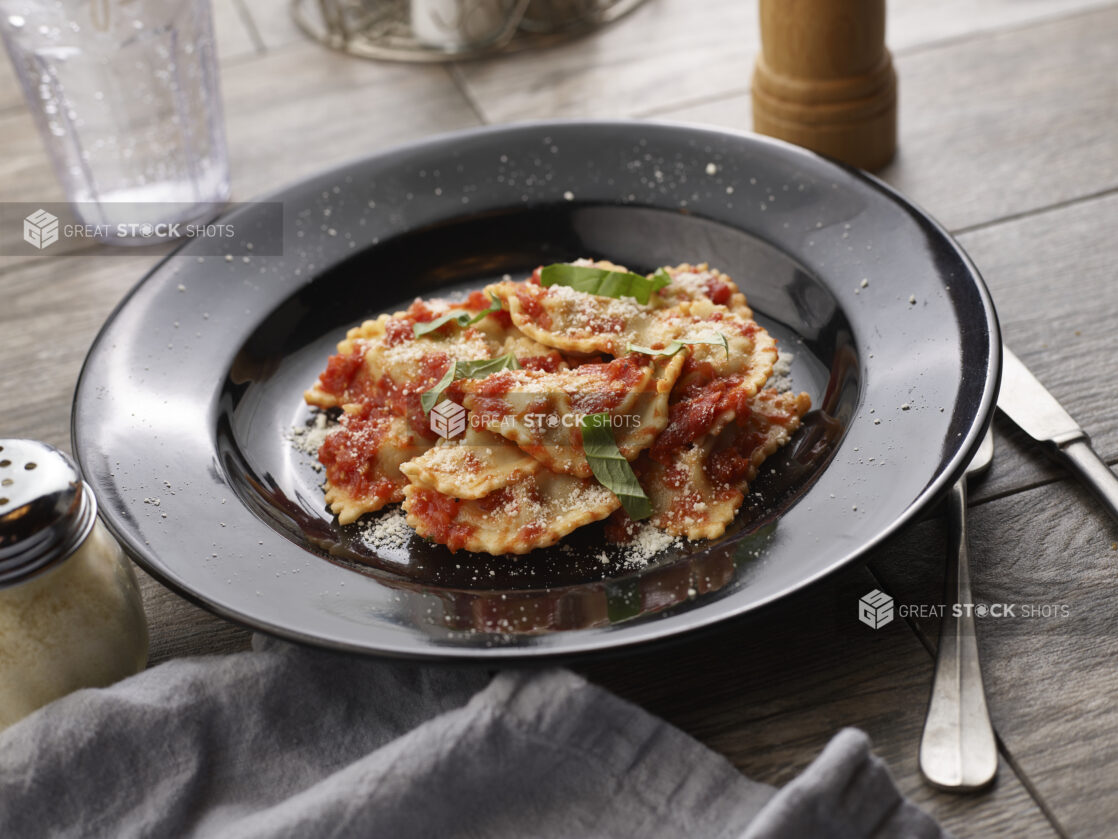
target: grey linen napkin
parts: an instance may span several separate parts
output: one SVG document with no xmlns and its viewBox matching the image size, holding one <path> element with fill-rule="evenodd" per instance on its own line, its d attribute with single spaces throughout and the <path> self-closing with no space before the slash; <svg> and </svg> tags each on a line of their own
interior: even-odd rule
<svg viewBox="0 0 1118 839">
<path fill-rule="evenodd" d="M 80 691 L 46 707 L 0 735 L 0 837 L 161 837 L 483 837 L 487 839 L 573 837 L 945 837 L 938 825 L 899 794 L 883 764 L 871 754 L 866 736 L 851 728 L 839 733 L 809 769 L 779 792 L 744 778 L 732 765 L 675 727 L 563 670 L 504 672 L 493 677 L 477 670 L 412 665 L 348 657 L 257 638 L 254 653 L 170 661 L 107 689 Z"/>
</svg>

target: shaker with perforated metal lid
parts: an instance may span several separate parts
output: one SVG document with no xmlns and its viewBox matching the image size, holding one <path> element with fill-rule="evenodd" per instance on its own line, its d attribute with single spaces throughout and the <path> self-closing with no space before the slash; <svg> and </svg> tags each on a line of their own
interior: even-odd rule
<svg viewBox="0 0 1118 839">
<path fill-rule="evenodd" d="M 0 439 L 0 588 L 22 582 L 69 555 L 88 537 L 96 519 L 96 501 L 70 458 L 55 448 L 33 440 Z"/>
<path fill-rule="evenodd" d="M 96 518 L 96 499 L 69 456 L 44 443 L 23 439 L 0 439 L 0 730 L 47 703 L 79 688 L 104 686 L 141 670 L 147 661 L 148 635 L 140 594 L 133 570 L 120 548 Z"/>
</svg>

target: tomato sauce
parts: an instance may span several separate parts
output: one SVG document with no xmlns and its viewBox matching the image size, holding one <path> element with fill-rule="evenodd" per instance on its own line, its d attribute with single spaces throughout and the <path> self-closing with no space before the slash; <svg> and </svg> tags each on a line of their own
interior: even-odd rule
<svg viewBox="0 0 1118 839">
<path fill-rule="evenodd" d="M 561 368 L 563 364 L 562 356 L 556 352 L 547 355 L 530 357 L 519 359 L 519 364 L 522 369 L 533 370 L 544 372 L 558 372 Z"/>
<path fill-rule="evenodd" d="M 707 281 L 706 286 L 706 293 L 712 302 L 723 306 L 729 302 L 732 295 L 732 290 L 730 286 L 716 276 Z"/>
<path fill-rule="evenodd" d="M 337 354 L 330 357 L 325 370 L 319 375 L 319 385 L 322 390 L 334 396 L 341 398 L 350 392 L 353 382 L 363 368 L 366 348 L 364 344 L 359 343 L 354 352 L 347 354 Z M 342 401 L 354 401 L 350 399 Z"/>
<path fill-rule="evenodd" d="M 623 508 L 617 508 L 607 519 L 604 526 L 604 535 L 608 542 L 615 543 L 626 543 L 631 542 L 635 534 L 636 525 Z"/>
<path fill-rule="evenodd" d="M 478 505 L 485 513 L 492 513 L 496 510 L 503 507 L 514 499 L 510 490 L 506 487 L 492 492 L 486 496 L 478 500 Z"/>
<path fill-rule="evenodd" d="M 540 300 L 541 292 L 532 286 L 518 286 L 515 293 L 524 316 L 543 329 L 549 329 L 551 325 L 551 318 L 545 311 Z"/>
<path fill-rule="evenodd" d="M 787 426 L 796 419 L 796 415 L 788 411 L 774 410 L 770 400 L 764 400 L 763 411 L 759 411 L 746 421 L 738 420 L 739 430 L 730 443 L 722 449 L 712 452 L 705 466 L 708 477 L 717 485 L 737 486 L 751 478 L 754 457 L 768 442 L 767 426 L 774 425 Z M 757 419 L 763 420 L 758 424 Z"/>
<path fill-rule="evenodd" d="M 445 545 L 451 552 L 464 548 L 476 529 L 472 526 L 457 521 L 458 501 L 434 490 L 422 489 L 412 494 L 408 507 L 410 516 L 421 522 L 420 531 L 425 536 Z"/>
<path fill-rule="evenodd" d="M 749 478 L 752 467 L 752 452 L 764 437 L 756 434 L 759 438 L 751 448 L 748 444 L 744 447 L 747 454 L 733 447 L 713 452 L 709 458 L 705 467 L 706 472 L 712 483 L 716 485 L 738 485 Z"/>
<path fill-rule="evenodd" d="M 401 318 L 390 318 L 385 323 L 385 345 L 389 347 L 397 345 L 407 340 L 412 340 L 414 337 L 414 321 Z"/>
<path fill-rule="evenodd" d="M 711 428 L 718 417 L 729 411 L 734 411 L 739 422 L 749 413 L 749 395 L 746 389 L 741 387 L 742 381 L 739 375 L 715 379 L 706 385 L 687 387 L 675 403 L 670 406 L 668 424 L 657 438 L 650 450 L 650 457 L 668 466 L 673 462 L 675 453 L 704 434 Z"/>
<path fill-rule="evenodd" d="M 516 378 L 511 371 L 502 371 L 491 375 L 482 380 L 470 382 L 472 396 L 470 408 L 482 424 L 500 421 L 503 417 L 513 414 L 514 410 L 507 396 L 516 383 Z M 462 383 L 455 383 L 460 388 Z"/>
<path fill-rule="evenodd" d="M 387 500 L 393 497 L 406 482 L 401 474 L 396 481 L 377 472 L 375 462 L 378 452 L 391 432 L 391 417 L 385 408 L 363 403 L 357 412 L 342 414 L 339 429 L 328 435 L 320 448 L 318 456 L 325 469 L 331 484 L 344 490 L 356 500 Z"/>
<path fill-rule="evenodd" d="M 572 408 L 578 414 L 590 414 L 610 411 L 622 402 L 643 380 L 650 361 L 649 357 L 633 354 L 616 359 L 607 364 L 593 365 L 582 365 L 578 368 L 580 372 L 588 377 L 581 391 L 569 395 Z"/>
<path fill-rule="evenodd" d="M 525 543 L 530 543 L 535 542 L 538 537 L 544 532 L 544 525 L 538 521 L 532 521 L 522 527 L 518 533 L 518 541 Z"/>
</svg>

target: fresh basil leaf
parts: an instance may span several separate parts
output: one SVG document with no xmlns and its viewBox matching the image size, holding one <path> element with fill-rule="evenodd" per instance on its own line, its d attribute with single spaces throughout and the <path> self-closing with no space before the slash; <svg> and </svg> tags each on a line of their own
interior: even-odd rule
<svg viewBox="0 0 1118 839">
<path fill-rule="evenodd" d="M 490 314 L 500 311 L 502 307 L 501 300 L 490 291 L 491 304 L 488 308 L 472 316 L 469 312 L 460 310 L 449 312 L 429 322 L 417 323 L 413 326 L 414 337 L 418 337 L 438 329 L 450 322 L 455 322 L 460 327 L 465 327 L 474 324 Z"/>
<path fill-rule="evenodd" d="M 468 312 L 462 311 L 453 311 L 445 314 L 431 321 L 420 323 L 415 323 L 413 327 L 414 336 L 418 337 L 438 329 L 450 322 L 455 322 L 461 327 L 467 326 L 471 321 L 471 316 Z"/>
<path fill-rule="evenodd" d="M 594 476 L 600 483 L 617 496 L 630 519 L 637 521 L 647 518 L 652 514 L 652 506 L 630 465 L 620 453 L 613 436 L 609 414 L 604 412 L 580 416 L 580 428 L 584 451 Z"/>
<path fill-rule="evenodd" d="M 441 398 L 443 393 L 454 381 L 457 364 L 457 362 L 451 364 L 439 382 L 430 389 L 421 394 L 420 400 L 421 406 L 425 413 L 429 413 Z"/>
<path fill-rule="evenodd" d="M 512 352 L 490 359 L 453 362 L 438 383 L 421 395 L 420 404 L 426 414 L 440 401 L 444 392 L 454 381 L 464 379 L 483 379 L 496 372 L 519 369 L 519 364 Z"/>
<path fill-rule="evenodd" d="M 542 268 L 540 274 L 540 284 L 545 287 L 555 285 L 567 286 L 586 293 L 615 298 L 626 296 L 632 297 L 642 304 L 647 304 L 653 292 L 671 283 L 671 277 L 661 268 L 651 278 L 629 272 L 615 271 L 587 266 L 578 266 L 562 263 L 557 263 Z"/>
<path fill-rule="evenodd" d="M 716 333 L 709 338 L 679 339 L 674 340 L 664 348 L 659 350 L 632 344 L 627 345 L 626 352 L 634 352 L 657 356 L 671 356 L 680 351 L 684 346 L 699 345 L 699 344 L 721 346 L 729 358 L 729 350 L 727 338 L 721 333 Z"/>
</svg>

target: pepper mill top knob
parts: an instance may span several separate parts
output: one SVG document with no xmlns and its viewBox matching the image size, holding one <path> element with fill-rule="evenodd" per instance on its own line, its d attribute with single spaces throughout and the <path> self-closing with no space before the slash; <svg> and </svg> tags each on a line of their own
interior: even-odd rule
<svg viewBox="0 0 1118 839">
<path fill-rule="evenodd" d="M 889 51 L 885 46 L 885 0 L 760 0 L 762 50 L 757 59 L 752 86 L 754 131 L 783 139 L 865 169 L 878 169 L 890 161 L 896 148 L 896 77 Z"/>
</svg>

